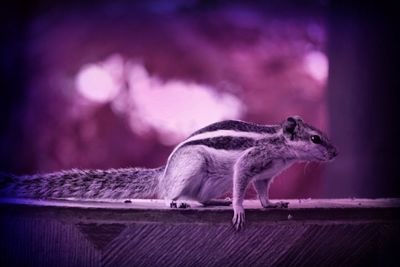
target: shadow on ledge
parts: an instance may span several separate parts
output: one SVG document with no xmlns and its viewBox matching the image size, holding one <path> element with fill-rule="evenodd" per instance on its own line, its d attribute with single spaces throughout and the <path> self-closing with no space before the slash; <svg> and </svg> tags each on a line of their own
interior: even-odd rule
<svg viewBox="0 0 400 267">
<path fill-rule="evenodd" d="M 0 266 L 219 266 L 400 266 L 397 255 L 400 242 L 400 199 L 374 199 L 291 200 L 288 209 L 261 209 L 257 201 L 245 201 L 246 225 L 243 231 L 235 232 L 230 223 L 232 215 L 231 207 L 201 207 L 194 204 L 189 209 L 168 209 L 160 200 L 134 200 L 130 203 L 60 200 L 48 201 L 13 199 L 2 199 L 0 203 L 1 219 Z"/>
</svg>

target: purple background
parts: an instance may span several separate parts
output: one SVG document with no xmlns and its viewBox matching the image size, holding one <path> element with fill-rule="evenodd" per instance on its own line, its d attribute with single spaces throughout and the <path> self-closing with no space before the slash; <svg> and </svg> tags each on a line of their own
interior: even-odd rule
<svg viewBox="0 0 400 267">
<path fill-rule="evenodd" d="M 339 149 L 339 158 L 331 164 L 298 164 L 282 174 L 271 187 L 272 198 L 327 197 L 380 197 L 399 196 L 395 167 L 398 160 L 398 132 L 395 118 L 397 101 L 394 90 L 399 88 L 396 73 L 398 35 L 393 17 L 383 4 L 376 6 L 337 1 L 268 2 L 258 1 L 107 1 L 85 4 L 72 1 L 35 1 L 25 4 L 17 2 L 2 9 L 2 35 L 6 41 L 1 44 L 1 72 L 4 83 L 1 90 L 0 170 L 20 174 L 54 171 L 71 168 L 113 168 L 133 166 L 154 167 L 164 164 L 173 147 L 193 130 L 212 122 L 224 119 L 239 119 L 260 123 L 279 123 L 288 115 L 300 115 L 308 122 L 327 132 Z"/>
</svg>

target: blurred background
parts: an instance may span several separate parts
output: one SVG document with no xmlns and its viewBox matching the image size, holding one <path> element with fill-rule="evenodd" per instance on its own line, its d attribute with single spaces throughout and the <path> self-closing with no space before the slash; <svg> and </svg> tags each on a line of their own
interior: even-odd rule
<svg viewBox="0 0 400 267">
<path fill-rule="evenodd" d="M 2 82 L 0 97 L 0 171 L 27 174 L 73 168 L 157 167 L 163 165 L 174 146 L 198 128 L 223 119 L 237 119 L 264 124 L 280 124 L 288 115 L 301 115 L 305 121 L 327 132 L 339 150 L 339 158 L 330 164 L 296 164 L 273 182 L 270 195 L 274 198 L 377 197 L 400 196 L 396 166 L 399 161 L 399 132 L 396 121 L 397 100 L 395 92 L 399 87 L 397 72 L 399 35 L 395 26 L 398 19 L 390 11 L 391 5 L 364 2 L 332 1 L 218 1 L 183 0 L 117 1 L 104 0 L 92 2 L 35 0 L 28 3 L 21 1 L 1 5 L 1 71 Z M 254 197 L 254 191 L 250 191 L 247 197 Z"/>
</svg>

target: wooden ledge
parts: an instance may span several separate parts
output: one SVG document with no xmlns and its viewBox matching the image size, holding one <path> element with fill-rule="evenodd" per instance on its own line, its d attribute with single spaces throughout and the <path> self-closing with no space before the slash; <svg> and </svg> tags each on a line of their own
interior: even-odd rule
<svg viewBox="0 0 400 267">
<path fill-rule="evenodd" d="M 231 226 L 232 210 L 231 206 L 213 207 L 203 207 L 196 203 L 189 203 L 192 207 L 185 209 L 171 209 L 160 200 L 132 200 L 132 204 L 119 201 L 33 200 L 21 199 L 0 199 L 1 230 L 0 249 L 1 253 L 0 266 L 182 266 L 358 266 L 385 265 L 395 262 L 400 267 L 397 253 L 400 243 L 400 199 L 317 199 L 283 200 L 289 202 L 289 209 L 262 209 L 258 201 L 252 200 L 245 201 L 246 217 L 246 225 L 243 231 L 235 232 Z"/>
<path fill-rule="evenodd" d="M 131 223 L 136 221 L 167 222 L 207 222 L 229 224 L 232 211 L 232 206 L 217 206 L 205 207 L 195 202 L 188 202 L 191 208 L 180 208 L 172 209 L 166 205 L 163 200 L 147 200 L 143 199 L 133 200 L 129 203 L 116 200 L 97 201 L 57 200 L 6 199 L 0 199 L 0 208 L 4 214 L 23 214 L 33 216 L 37 215 L 70 220 L 90 220 L 107 222 Z M 400 199 L 385 199 L 316 199 L 278 200 L 289 202 L 289 208 L 279 208 L 263 209 L 258 200 L 245 200 L 244 205 L 248 223 L 261 223 L 281 221 L 313 221 L 318 220 L 322 223 L 340 220 L 373 220 L 377 221 L 388 220 L 400 220 Z"/>
<path fill-rule="evenodd" d="M 163 200 L 157 199 L 140 199 L 118 200 L 113 199 L 91 200 L 61 199 L 45 200 L 14 198 L 0 198 L 0 205 L 13 204 L 17 205 L 42 206 L 65 207 L 90 208 L 119 209 L 139 209 L 170 210 L 170 208 Z M 339 199 L 287 199 L 271 200 L 274 201 L 284 201 L 289 202 L 289 208 L 298 209 L 323 208 L 352 208 L 356 207 L 371 208 L 400 208 L 400 198 L 387 198 L 367 199 L 363 198 Z M 205 209 L 207 210 L 214 209 L 222 210 L 227 209 L 232 209 L 228 206 L 210 207 L 205 207 L 196 202 L 188 201 L 191 207 L 187 209 Z M 258 200 L 245 200 L 244 205 L 246 209 L 261 209 L 261 206 Z"/>
</svg>

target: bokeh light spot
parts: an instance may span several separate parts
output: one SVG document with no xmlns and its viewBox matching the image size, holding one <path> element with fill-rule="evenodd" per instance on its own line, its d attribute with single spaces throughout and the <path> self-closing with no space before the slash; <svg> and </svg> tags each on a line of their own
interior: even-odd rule
<svg viewBox="0 0 400 267">
<path fill-rule="evenodd" d="M 241 117 L 245 109 L 244 105 L 237 97 L 232 94 L 224 92 L 219 92 L 213 87 L 208 85 L 174 79 L 174 80 L 161 81 L 157 76 L 151 76 L 141 64 L 130 64 L 128 74 L 129 72 L 128 82 L 130 90 L 130 100 L 134 109 L 130 109 L 131 117 L 131 126 L 134 131 L 138 133 L 146 133 L 145 128 L 151 129 L 156 129 L 160 134 L 160 141 L 165 144 L 169 145 L 173 144 L 182 139 L 194 131 L 202 127 L 214 122 L 226 119 L 236 119 Z"/>
<path fill-rule="evenodd" d="M 325 82 L 328 76 L 328 59 L 326 55 L 323 52 L 319 51 L 313 51 L 306 54 L 304 60 L 304 65 L 307 72 L 316 80 L 320 82 Z"/>
<path fill-rule="evenodd" d="M 103 67 L 97 64 L 89 64 L 82 67 L 78 74 L 76 78 L 76 87 L 79 93 L 86 98 L 92 101 L 102 103 L 108 102 L 112 100 L 118 93 L 120 88 L 113 77 L 112 74 Z"/>
</svg>

